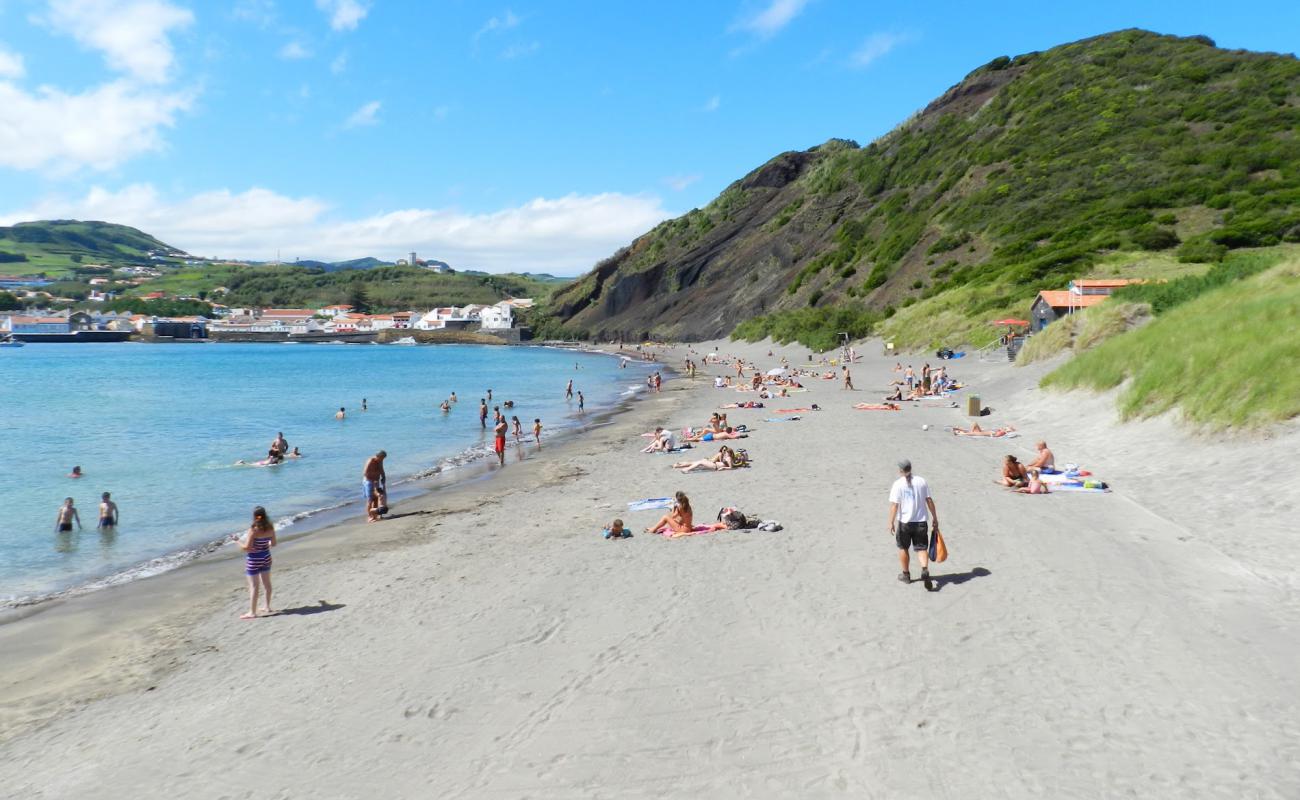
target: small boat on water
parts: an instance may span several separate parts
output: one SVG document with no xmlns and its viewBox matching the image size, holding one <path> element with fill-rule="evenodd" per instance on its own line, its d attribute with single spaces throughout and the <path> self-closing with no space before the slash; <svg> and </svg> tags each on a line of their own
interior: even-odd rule
<svg viewBox="0 0 1300 800">
<path fill-rule="evenodd" d="M 25 342 L 15 339 L 11 335 L 7 335 L 0 336 L 0 347 L 12 347 L 16 348 L 25 346 Z"/>
</svg>

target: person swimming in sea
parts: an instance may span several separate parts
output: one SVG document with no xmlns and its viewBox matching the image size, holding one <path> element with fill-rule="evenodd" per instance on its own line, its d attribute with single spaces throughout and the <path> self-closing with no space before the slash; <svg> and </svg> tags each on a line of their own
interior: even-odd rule
<svg viewBox="0 0 1300 800">
<path fill-rule="evenodd" d="M 345 420 L 346 414 L 345 407 L 341 407 L 335 415 L 335 420 Z"/>
<path fill-rule="evenodd" d="M 117 528 L 119 517 L 119 510 L 117 506 L 111 499 L 111 495 L 108 491 L 101 494 L 101 502 L 99 506 L 99 515 L 97 527 L 102 530 L 106 529 Z"/>
<path fill-rule="evenodd" d="M 449 401 L 445 400 L 440 404 L 440 409 L 444 414 L 450 412 L 451 408 Z"/>
<path fill-rule="evenodd" d="M 78 479 L 84 476 L 83 475 L 82 469 L 79 465 L 73 467 L 71 471 L 66 477 L 73 479 Z"/>
<path fill-rule="evenodd" d="M 452 391 L 448 400 L 454 405 L 458 400 L 456 392 Z"/>
<path fill-rule="evenodd" d="M 82 530 L 82 524 L 80 520 L 78 511 L 75 507 L 73 498 L 67 497 L 58 511 L 56 517 L 56 532 L 72 532 L 74 520 L 78 530 Z"/>
</svg>

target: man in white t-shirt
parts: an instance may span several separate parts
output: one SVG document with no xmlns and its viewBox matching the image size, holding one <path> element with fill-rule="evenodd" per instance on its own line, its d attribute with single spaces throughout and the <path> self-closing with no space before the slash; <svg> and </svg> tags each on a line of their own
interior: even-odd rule
<svg viewBox="0 0 1300 800">
<path fill-rule="evenodd" d="M 936 510 L 925 479 L 912 474 L 912 465 L 908 459 L 898 463 L 900 476 L 891 487 L 890 496 L 889 531 L 895 537 L 901 569 L 898 580 L 907 583 L 911 583 L 909 545 L 915 550 L 922 569 L 921 576 L 927 587 L 931 588 L 928 566 L 928 523 L 933 523 L 933 528 L 936 533 L 940 530 Z"/>
</svg>

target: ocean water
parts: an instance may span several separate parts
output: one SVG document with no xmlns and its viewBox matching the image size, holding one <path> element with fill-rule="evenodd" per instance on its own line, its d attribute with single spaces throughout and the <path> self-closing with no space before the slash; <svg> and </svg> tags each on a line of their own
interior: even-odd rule
<svg viewBox="0 0 1300 800">
<path fill-rule="evenodd" d="M 507 462 L 532 453 L 531 426 L 540 417 L 546 436 L 582 425 L 575 402 L 565 402 L 564 386 L 571 377 L 586 397 L 587 418 L 642 387 L 651 366 L 635 362 L 621 369 L 617 358 L 555 349 L 461 345 L 408 346 L 289 344 L 123 344 L 50 344 L 0 350 L 0 435 L 6 459 L 0 469 L 0 604 L 19 602 L 73 588 L 115 582 L 164 568 L 247 527 L 252 507 L 263 504 L 283 528 L 318 511 L 352 503 L 359 510 L 361 468 L 370 454 L 385 448 L 390 487 L 490 455 L 491 437 L 478 425 L 478 401 L 492 388 L 494 404 L 511 399 L 527 436 L 522 446 L 510 436 Z M 235 466 L 235 462 L 260 460 L 280 431 L 305 457 L 272 467 Z M 98 498 L 108 490 L 121 510 L 121 525 L 110 535 L 96 530 Z M 55 532 L 55 512 L 68 495 L 75 500 L 84 528 L 71 534 Z M 445 415 L 437 406 L 455 390 L 460 401 Z M 66 478 L 74 465 L 82 466 L 84 478 Z M 333 419 L 340 406 L 347 408 L 346 420 Z"/>
</svg>

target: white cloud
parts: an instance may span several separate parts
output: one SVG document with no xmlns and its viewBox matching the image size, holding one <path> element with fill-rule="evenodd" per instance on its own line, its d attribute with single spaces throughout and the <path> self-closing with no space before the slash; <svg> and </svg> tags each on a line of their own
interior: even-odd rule
<svg viewBox="0 0 1300 800">
<path fill-rule="evenodd" d="M 521 18 L 508 9 L 501 15 L 492 17 L 473 35 L 473 41 L 477 44 L 478 40 L 486 34 L 493 32 L 502 31 L 515 28 L 522 22 Z"/>
<path fill-rule="evenodd" d="M 720 95 L 714 95 L 701 107 L 701 111 L 708 112 L 715 112 L 720 108 L 721 100 Z"/>
<path fill-rule="evenodd" d="M 165 93 L 139 88 L 126 81 L 111 82 L 79 93 L 69 94 L 50 87 L 42 87 L 32 94 L 9 83 L 0 81 L 0 166 L 22 169 L 50 168 L 64 172 L 82 165 L 105 170 L 141 153 L 159 150 L 163 145 L 161 129 L 173 126 L 177 114 L 190 106 L 192 98 L 188 93 Z"/>
<path fill-rule="evenodd" d="M 300 60 L 310 58 L 312 54 L 310 50 L 304 45 L 297 41 L 290 41 L 281 48 L 278 54 L 281 59 L 288 60 Z"/>
<path fill-rule="evenodd" d="M 376 125 L 379 121 L 377 115 L 381 107 L 381 102 L 376 100 L 368 102 L 363 105 L 351 114 L 344 124 L 345 128 L 351 128 Z"/>
<path fill-rule="evenodd" d="M 526 57 L 535 54 L 539 50 L 541 46 L 540 42 L 532 41 L 533 42 L 515 44 L 508 47 L 502 51 L 501 57 L 508 60 Z"/>
<path fill-rule="evenodd" d="M 14 53 L 0 46 L 0 79 L 17 79 L 23 77 L 25 73 L 25 67 L 23 58 L 20 54 Z"/>
<path fill-rule="evenodd" d="M 349 58 L 348 52 L 344 51 L 331 61 L 330 68 L 330 72 L 336 75 L 341 74 L 347 69 Z"/>
<path fill-rule="evenodd" d="M 691 174 L 687 175 L 676 175 L 665 177 L 662 182 L 675 191 L 682 191 L 698 181 L 701 176 L 697 174 Z"/>
<path fill-rule="evenodd" d="M 316 7 L 328 16 L 331 28 L 336 31 L 355 30 L 368 13 L 371 5 L 363 0 L 316 0 Z"/>
<path fill-rule="evenodd" d="M 864 41 L 852 54 L 849 59 L 850 66 L 857 68 L 865 68 L 886 55 L 900 45 L 909 41 L 912 37 L 907 34 L 892 32 L 876 32 L 867 37 Z"/>
<path fill-rule="evenodd" d="M 222 189 L 169 203 L 150 185 L 134 185 L 115 192 L 96 187 L 81 199 L 48 199 L 30 208 L 0 215 L 0 224 L 48 218 L 98 219 L 132 225 L 186 251 L 202 255 L 266 260 L 278 249 L 290 257 L 339 260 L 370 255 L 393 258 L 412 249 L 446 261 L 457 267 L 492 271 L 529 270 L 572 274 L 586 269 L 670 216 L 658 198 L 612 193 L 543 198 L 494 212 L 474 214 L 452 209 L 406 209 L 353 219 L 334 218 L 325 203 L 315 198 L 291 198 L 259 187 L 236 194 Z"/>
<path fill-rule="evenodd" d="M 738 20 L 732 29 L 746 31 L 765 39 L 776 35 L 799 15 L 811 0 L 772 0 L 767 5 L 757 12 Z"/>
<path fill-rule="evenodd" d="M 252 23 L 262 28 L 267 28 L 276 22 L 277 13 L 274 0 L 237 0 L 232 11 L 234 18 Z"/>
<path fill-rule="evenodd" d="M 48 13 L 41 19 L 55 31 L 68 34 L 85 46 L 101 51 L 110 69 L 125 73 L 138 81 L 148 83 L 163 83 L 169 80 L 175 54 L 169 37 L 173 30 L 187 27 L 195 20 L 192 12 L 164 0 L 50 0 Z"/>
</svg>

